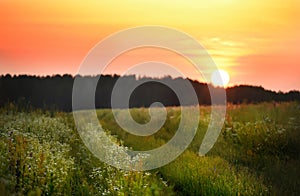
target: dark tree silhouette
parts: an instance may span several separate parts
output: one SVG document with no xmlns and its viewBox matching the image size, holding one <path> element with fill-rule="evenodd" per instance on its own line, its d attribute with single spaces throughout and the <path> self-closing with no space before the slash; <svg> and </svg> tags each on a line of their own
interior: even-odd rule
<svg viewBox="0 0 300 196">
<path fill-rule="evenodd" d="M 75 77 L 80 78 L 83 89 L 89 89 L 98 76 L 84 76 L 58 75 L 42 77 L 36 76 L 28 76 L 26 75 L 12 76 L 8 74 L 4 76 L 0 76 L 0 107 L 12 102 L 24 107 L 29 107 L 48 109 L 54 108 L 65 111 L 72 111 L 72 90 Z M 178 98 L 173 90 L 162 83 L 164 82 L 171 83 L 185 92 L 183 83 L 187 81 L 191 83 L 198 97 L 198 103 L 194 103 L 191 99 L 187 105 L 202 104 L 207 105 L 211 104 L 210 96 L 208 87 L 214 88 L 215 92 L 218 94 L 222 88 L 215 88 L 204 83 L 199 83 L 198 81 L 187 79 L 166 77 L 164 78 L 155 78 L 150 82 L 146 82 L 136 88 L 131 95 L 129 105 L 131 107 L 148 107 L 154 102 L 160 102 L 167 106 L 177 106 L 180 104 Z M 227 101 L 235 104 L 246 103 L 256 103 L 272 101 L 280 102 L 287 101 L 300 101 L 300 91 L 291 91 L 287 93 L 266 90 L 262 87 L 243 85 L 226 88 Z M 102 75 L 98 81 L 95 96 L 95 104 L 96 108 L 111 108 L 111 95 L 113 87 L 120 76 L 116 75 Z M 129 76 L 122 76 L 122 82 L 129 85 L 135 84 L 142 81 L 146 81 L 150 78 L 141 78 L 137 79 L 134 75 Z M 88 106 L 81 109 L 88 109 Z"/>
</svg>

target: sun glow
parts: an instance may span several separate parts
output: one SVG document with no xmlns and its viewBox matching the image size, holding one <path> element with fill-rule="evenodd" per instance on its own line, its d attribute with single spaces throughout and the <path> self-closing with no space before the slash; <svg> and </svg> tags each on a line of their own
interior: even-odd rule
<svg viewBox="0 0 300 196">
<path fill-rule="evenodd" d="M 211 81 L 214 86 L 225 87 L 228 85 L 230 78 L 229 74 L 225 70 L 217 69 L 219 70 L 215 70 L 211 75 Z"/>
<path fill-rule="evenodd" d="M 94 45 L 109 35 L 128 28 L 147 25 L 154 25 L 170 27 L 186 33 L 198 41 L 204 46 L 213 59 L 216 65 L 230 73 L 230 85 L 246 84 L 260 86 L 268 89 L 285 91 L 300 89 L 299 77 L 300 67 L 300 28 L 299 23 L 300 11 L 300 0 L 262 0 L 242 1 L 235 0 L 179 1 L 166 0 L 162 1 L 155 1 L 147 0 L 143 1 L 129 0 L 120 1 L 114 0 L 89 1 L 51 0 L 38 1 L 34 0 L 12 0 L 6 1 L 0 0 L 0 74 L 24 74 L 47 75 L 63 74 L 67 73 L 75 75 L 84 57 Z M 176 63 L 175 67 L 184 71 L 185 76 L 202 82 L 206 81 L 199 76 L 200 74 L 181 63 L 171 55 L 164 56 L 159 53 L 155 56 L 156 52 L 149 53 L 146 51 L 139 53 L 139 57 L 128 55 L 120 65 L 112 67 L 113 74 L 118 74 L 127 68 L 123 65 L 129 62 L 146 58 L 152 61 L 152 57 L 158 58 L 169 59 L 167 62 L 172 64 Z M 209 69 L 204 72 L 208 73 L 207 82 L 211 82 L 211 74 L 213 70 Z M 153 70 L 153 75 L 165 75 L 161 70 Z M 183 40 L 177 40 L 185 44 L 189 44 Z M 274 78 L 284 82 L 274 82 Z"/>
</svg>

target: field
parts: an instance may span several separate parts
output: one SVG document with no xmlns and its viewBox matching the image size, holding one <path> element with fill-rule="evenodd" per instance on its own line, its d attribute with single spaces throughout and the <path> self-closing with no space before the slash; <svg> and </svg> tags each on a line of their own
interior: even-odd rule
<svg viewBox="0 0 300 196">
<path fill-rule="evenodd" d="M 225 123 L 217 142 L 209 153 L 204 156 L 199 156 L 198 151 L 210 119 L 210 107 L 206 106 L 200 107 L 201 117 L 197 133 L 187 150 L 174 161 L 158 169 L 143 172 L 119 170 L 100 161 L 85 147 L 76 129 L 72 114 L 63 112 L 35 110 L 16 106 L 12 104 L 0 109 L 0 195 L 300 195 L 300 103 L 291 102 L 289 103 L 272 103 L 232 105 L 228 105 Z M 114 119 L 111 110 L 105 109 L 97 110 L 98 118 L 106 133 L 114 142 L 124 149 L 129 148 L 136 150 L 149 150 L 163 145 L 173 137 L 177 129 L 180 119 L 180 108 L 170 106 L 167 110 L 167 119 L 163 127 L 153 135 L 144 137 L 131 135 L 120 128 Z M 149 120 L 148 108 L 131 109 L 131 114 L 137 122 L 144 123 Z"/>
</svg>

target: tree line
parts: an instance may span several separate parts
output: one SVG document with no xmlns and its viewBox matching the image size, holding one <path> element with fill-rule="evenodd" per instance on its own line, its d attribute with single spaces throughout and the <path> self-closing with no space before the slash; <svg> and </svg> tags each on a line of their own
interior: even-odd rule
<svg viewBox="0 0 300 196">
<path fill-rule="evenodd" d="M 122 83 L 132 85 L 145 81 L 135 89 L 131 95 L 129 101 L 129 107 L 148 107 L 154 102 L 160 102 L 166 106 L 176 106 L 180 105 L 179 99 L 174 91 L 169 87 L 163 83 L 171 84 L 184 91 L 184 85 L 187 81 L 191 84 L 195 91 L 197 96 L 198 101 L 192 100 L 188 101 L 184 104 L 189 105 L 199 104 L 206 105 L 211 104 L 211 100 L 209 88 L 213 88 L 215 93 L 221 93 L 222 89 L 214 87 L 208 84 L 189 79 L 168 77 L 160 78 L 138 78 L 134 75 L 127 76 L 111 75 L 91 76 L 78 76 L 64 75 L 44 76 L 46 77 L 25 75 L 13 76 L 8 74 L 0 76 L 0 107 L 10 103 L 15 103 L 20 105 L 24 105 L 36 108 L 41 108 L 45 109 L 54 108 L 59 110 L 68 111 L 72 111 L 72 93 L 75 77 L 81 81 L 83 91 L 89 88 L 91 83 L 97 82 L 95 97 L 95 108 L 111 108 L 111 96 L 113 88 L 118 79 L 122 79 Z M 294 101 L 300 101 L 300 91 L 291 91 L 286 93 L 267 90 L 262 87 L 245 85 L 231 87 L 226 89 L 227 101 L 234 104 L 247 103 L 273 102 Z M 187 99 L 189 94 L 185 94 Z"/>
</svg>

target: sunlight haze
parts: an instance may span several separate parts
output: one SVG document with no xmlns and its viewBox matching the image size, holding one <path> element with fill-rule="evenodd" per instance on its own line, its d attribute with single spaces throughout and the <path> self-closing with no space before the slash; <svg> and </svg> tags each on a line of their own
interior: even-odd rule
<svg viewBox="0 0 300 196">
<path fill-rule="evenodd" d="M 134 1 L 130 0 L 122 1 L 72 1 L 68 0 L 38 1 L 5 0 L 0 2 L 0 74 L 32 74 L 30 75 L 76 74 L 80 64 L 90 49 L 97 43 L 107 36 L 123 29 L 143 25 L 160 25 L 174 28 L 189 34 L 196 39 L 207 49 L 219 68 L 227 71 L 231 77 L 229 85 L 241 84 L 260 85 L 268 89 L 286 91 L 294 89 L 300 90 L 300 61 L 298 57 L 300 53 L 299 1 L 295 0 L 238 1 L 234 0 L 170 1 Z M 188 77 L 199 80 L 198 74 L 189 72 Z M 180 65 L 182 70 L 192 70 L 184 65 Z M 113 69 L 118 75 L 123 68 Z M 156 74 L 161 75 L 159 69 Z"/>
</svg>

